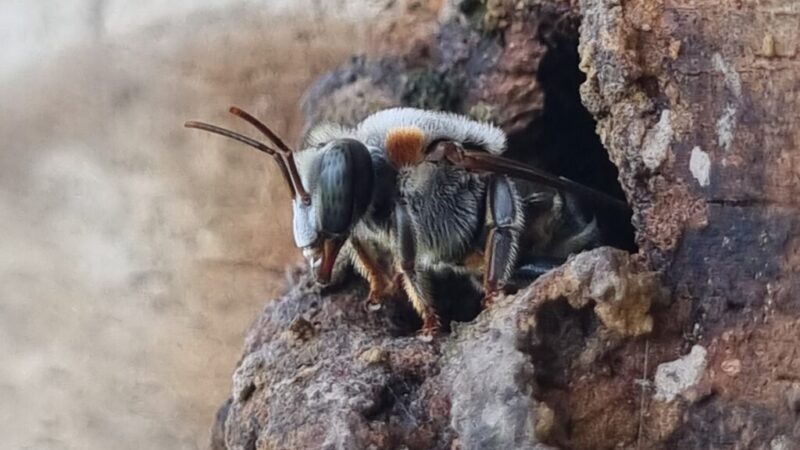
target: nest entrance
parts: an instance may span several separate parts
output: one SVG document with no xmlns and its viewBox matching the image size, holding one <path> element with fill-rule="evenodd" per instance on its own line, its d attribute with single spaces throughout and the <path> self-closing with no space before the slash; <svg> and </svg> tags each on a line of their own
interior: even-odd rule
<svg viewBox="0 0 800 450">
<path fill-rule="evenodd" d="M 539 38 L 548 49 L 541 61 L 538 72 L 538 80 L 545 93 L 545 103 L 542 115 L 526 129 L 509 136 L 509 151 L 513 156 L 524 160 L 535 149 L 536 163 L 552 173 L 563 176 L 621 199 L 626 200 L 618 179 L 618 172 L 596 132 L 596 121 L 584 106 L 581 100 L 579 90 L 586 77 L 579 69 L 578 38 L 579 19 L 557 15 L 551 20 L 543 21 L 539 29 Z M 603 208 L 596 208 L 594 212 L 607 245 L 633 252 L 638 250 L 635 241 L 635 233 L 630 214 Z"/>
</svg>

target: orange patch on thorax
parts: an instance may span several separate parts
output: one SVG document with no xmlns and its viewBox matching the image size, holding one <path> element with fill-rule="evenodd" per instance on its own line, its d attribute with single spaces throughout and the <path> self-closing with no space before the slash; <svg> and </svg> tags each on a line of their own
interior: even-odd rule
<svg viewBox="0 0 800 450">
<path fill-rule="evenodd" d="M 387 155 L 389 159 L 395 167 L 400 167 L 414 165 L 422 161 L 423 157 L 423 148 L 425 140 L 425 136 L 423 132 L 419 127 L 397 127 L 390 130 L 385 139 L 385 147 Z"/>
</svg>

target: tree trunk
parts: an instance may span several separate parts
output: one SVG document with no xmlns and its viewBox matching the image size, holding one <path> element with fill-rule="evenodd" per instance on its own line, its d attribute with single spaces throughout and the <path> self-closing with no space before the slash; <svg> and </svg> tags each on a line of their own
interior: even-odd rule
<svg viewBox="0 0 800 450">
<path fill-rule="evenodd" d="M 680 400 L 681 415 L 667 441 L 672 448 L 795 448 L 800 445 L 800 422 L 798 416 L 800 383 L 800 303 L 798 287 L 798 145 L 800 141 L 800 57 L 797 53 L 800 36 L 800 9 L 795 1 L 747 2 L 700 1 L 664 2 L 640 1 L 581 1 L 581 68 L 588 76 L 580 90 L 585 104 L 598 120 L 598 132 L 620 170 L 620 179 L 634 208 L 638 242 L 651 267 L 663 271 L 665 283 L 673 293 L 670 312 L 658 320 L 650 350 L 658 354 L 686 350 L 690 344 L 704 348 L 704 369 L 692 393 Z M 645 413 L 663 408 L 663 404 L 647 399 Z M 645 442 L 659 441 L 644 426 Z M 676 317 L 683 333 L 673 330 Z"/>
<path fill-rule="evenodd" d="M 455 111 L 496 122 L 508 132 L 511 152 L 589 185 L 626 196 L 633 210 L 632 229 L 628 217 L 600 213 L 601 225 L 614 246 L 633 252 L 603 248 L 572 257 L 566 264 L 430 345 L 411 338 L 414 318 L 401 300 L 375 317 L 360 310 L 364 289 L 358 282 L 322 296 L 297 281 L 289 294 L 269 304 L 250 331 L 243 357 L 235 374 L 232 399 L 219 413 L 213 448 L 535 449 L 688 448 L 792 449 L 800 447 L 800 318 L 797 196 L 800 192 L 795 161 L 800 140 L 800 55 L 800 7 L 792 0 L 761 2 L 583 0 L 579 2 L 464 0 L 420 8 L 440 14 L 438 32 L 395 44 L 407 51 L 401 56 L 355 60 L 319 82 L 308 94 L 305 109 L 309 125 L 324 120 L 354 123 L 376 109 L 400 104 Z"/>
</svg>

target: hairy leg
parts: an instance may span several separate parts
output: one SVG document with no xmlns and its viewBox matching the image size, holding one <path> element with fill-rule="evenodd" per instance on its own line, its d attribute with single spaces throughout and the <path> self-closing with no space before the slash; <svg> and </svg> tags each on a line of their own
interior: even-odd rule
<svg viewBox="0 0 800 450">
<path fill-rule="evenodd" d="M 382 301 L 386 297 L 392 295 L 394 288 L 393 280 L 380 264 L 364 242 L 351 237 L 351 244 L 353 248 L 354 254 L 353 262 L 356 269 L 368 282 L 369 286 L 369 294 L 367 303 L 368 309 L 379 309 Z"/>
<path fill-rule="evenodd" d="M 429 286 L 430 281 L 426 271 L 418 271 L 416 265 L 416 239 L 412 221 L 403 202 L 399 202 L 395 209 L 396 238 L 395 259 L 398 263 L 398 270 L 401 276 L 402 285 L 407 294 L 414 308 L 423 320 L 423 324 L 420 334 L 426 338 L 431 338 L 440 328 L 440 320 L 434 308 Z"/>
<path fill-rule="evenodd" d="M 510 180 L 504 176 L 492 176 L 487 193 L 488 228 L 489 232 L 485 250 L 484 297 L 483 306 L 488 307 L 510 276 L 516 263 L 517 253 L 521 230 L 524 225 L 524 213 L 521 206 L 521 201 L 516 190 Z"/>
</svg>

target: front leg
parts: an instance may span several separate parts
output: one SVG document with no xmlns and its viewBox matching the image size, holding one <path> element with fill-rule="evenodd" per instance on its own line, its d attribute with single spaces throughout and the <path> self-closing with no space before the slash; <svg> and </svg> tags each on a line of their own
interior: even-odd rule
<svg viewBox="0 0 800 450">
<path fill-rule="evenodd" d="M 416 239 L 413 222 L 408 212 L 405 202 L 399 200 L 395 210 L 396 249 L 395 254 L 403 288 L 406 292 L 414 308 L 423 320 L 423 324 L 420 335 L 429 340 L 439 329 L 441 324 L 438 316 L 434 308 L 430 292 L 430 281 L 426 271 L 417 271 L 416 264 Z"/>
<path fill-rule="evenodd" d="M 382 300 L 387 297 L 393 294 L 394 285 L 393 281 L 387 272 L 374 255 L 367 247 L 365 243 L 351 235 L 350 242 L 355 254 L 353 260 L 354 265 L 356 269 L 369 282 L 369 294 L 367 302 L 367 309 L 374 310 L 380 309 Z"/>
<path fill-rule="evenodd" d="M 488 185 L 487 200 L 488 221 L 487 226 L 489 230 L 486 246 L 485 257 L 484 290 L 485 296 L 483 302 L 484 308 L 490 305 L 495 297 L 501 290 L 512 273 L 516 263 L 518 246 L 522 229 L 524 225 L 524 213 L 519 195 L 511 181 L 506 176 L 492 176 Z"/>
</svg>

